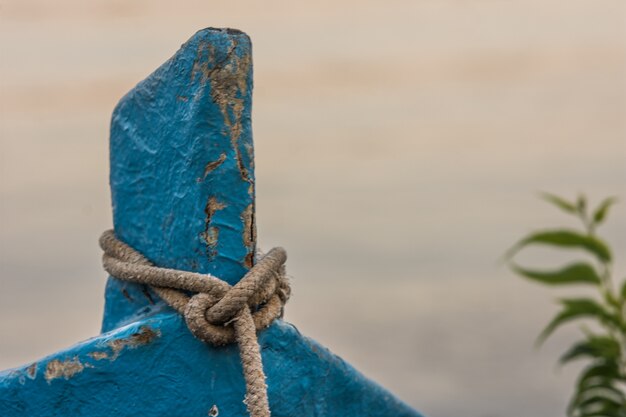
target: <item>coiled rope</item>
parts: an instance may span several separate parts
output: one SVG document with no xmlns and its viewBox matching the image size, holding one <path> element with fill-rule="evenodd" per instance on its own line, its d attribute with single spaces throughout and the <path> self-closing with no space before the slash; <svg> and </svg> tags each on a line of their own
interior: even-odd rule
<svg viewBox="0 0 626 417">
<path fill-rule="evenodd" d="M 283 308 L 290 295 L 290 288 L 285 273 L 286 251 L 282 248 L 274 248 L 261 258 L 237 284 L 233 286 L 213 276 L 185 271 L 156 267 L 140 253 L 118 239 L 112 229 L 103 233 L 99 241 L 103 253 L 103 267 L 112 276 L 122 280 L 151 286 L 158 295 L 183 316 L 190 331 L 197 338 L 213 345 L 238 344 L 246 386 L 245 404 L 251 417 L 270 417 L 265 378 L 256 331 L 266 328 L 277 318 L 282 316 Z M 196 293 L 190 297 L 186 292 Z"/>
</svg>

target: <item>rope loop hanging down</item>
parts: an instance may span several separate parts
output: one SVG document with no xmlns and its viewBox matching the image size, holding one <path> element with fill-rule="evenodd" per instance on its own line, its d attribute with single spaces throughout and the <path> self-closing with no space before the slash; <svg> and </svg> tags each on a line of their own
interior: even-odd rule
<svg viewBox="0 0 626 417">
<path fill-rule="evenodd" d="M 265 379 L 256 332 L 267 327 L 277 318 L 282 317 L 284 306 L 290 295 L 290 287 L 285 273 L 286 251 L 282 248 L 274 248 L 261 258 L 238 283 L 233 286 L 211 275 L 171 269 L 156 267 L 140 253 L 117 238 L 113 230 L 103 232 L 99 242 L 103 252 L 103 267 L 113 277 L 130 282 L 149 285 L 165 301 L 183 316 L 190 331 L 196 338 L 216 346 L 237 343 L 239 349 L 246 386 L 246 397 L 244 401 L 251 417 L 269 417 L 270 413 Z"/>
</svg>

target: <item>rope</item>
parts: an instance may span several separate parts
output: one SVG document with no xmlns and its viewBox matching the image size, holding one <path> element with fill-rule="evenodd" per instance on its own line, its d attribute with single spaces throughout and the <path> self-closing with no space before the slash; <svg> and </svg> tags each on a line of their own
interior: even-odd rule
<svg viewBox="0 0 626 417">
<path fill-rule="evenodd" d="M 112 276 L 122 280 L 151 286 L 156 293 L 183 316 L 190 331 L 196 338 L 216 346 L 237 343 L 239 349 L 246 386 L 245 404 L 251 417 L 270 417 L 265 378 L 256 331 L 266 328 L 277 318 L 282 317 L 283 307 L 290 295 L 290 288 L 285 273 L 286 251 L 281 248 L 274 248 L 261 258 L 237 284 L 233 286 L 213 276 L 185 271 L 156 267 L 135 249 L 117 239 L 113 230 L 103 232 L 99 242 L 104 252 L 103 267 Z M 187 292 L 196 293 L 190 297 Z"/>
</svg>

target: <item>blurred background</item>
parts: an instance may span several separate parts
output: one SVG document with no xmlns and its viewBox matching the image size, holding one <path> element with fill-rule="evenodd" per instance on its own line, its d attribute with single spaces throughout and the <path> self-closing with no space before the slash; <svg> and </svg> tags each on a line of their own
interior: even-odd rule
<svg viewBox="0 0 626 417">
<path fill-rule="evenodd" d="M 99 333 L 105 276 L 101 269 L 97 237 L 112 224 L 108 183 L 108 133 L 110 113 L 119 98 L 175 52 L 195 31 L 206 26 L 239 28 L 253 37 L 255 74 L 254 121 L 257 162 L 258 221 L 260 244 L 266 248 L 279 244 L 289 249 L 294 295 L 287 309 L 287 319 L 430 417 L 530 417 L 563 415 L 577 369 L 556 367 L 556 358 L 578 334 L 575 327 L 560 334 L 536 351 L 533 339 L 556 310 L 554 293 L 515 277 L 497 260 L 514 241 L 536 227 L 574 224 L 535 196 L 540 189 L 572 197 L 583 191 L 596 200 L 609 195 L 626 196 L 626 7 L 624 0 L 522 0 L 254 1 L 0 0 L 0 369 L 23 364 Z M 618 277 L 626 275 L 626 212 L 624 202 L 613 211 L 603 232 L 616 250 Z"/>
</svg>

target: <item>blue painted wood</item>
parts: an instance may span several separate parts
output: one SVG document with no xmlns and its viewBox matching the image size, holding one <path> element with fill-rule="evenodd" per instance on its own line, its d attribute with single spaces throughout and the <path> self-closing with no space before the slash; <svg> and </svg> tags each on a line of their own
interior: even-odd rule
<svg viewBox="0 0 626 417">
<path fill-rule="evenodd" d="M 111 183 L 115 229 L 122 239 L 143 253 L 157 265 L 214 274 L 233 284 L 252 266 L 255 245 L 253 148 L 250 121 L 252 80 L 251 47 L 247 35 L 235 30 L 206 29 L 193 36 L 170 60 L 126 95 L 115 109 L 111 127 Z M 207 416 L 214 406 L 224 416 L 245 416 L 243 376 L 236 346 L 211 347 L 193 338 L 182 319 L 146 287 L 108 279 L 102 334 L 29 365 L 0 373 L 0 415 L 5 416 Z M 317 343 L 301 335 L 292 325 L 279 320 L 259 335 L 264 367 L 268 378 L 270 408 L 273 416 L 385 416 L 416 417 L 420 415 Z"/>
<path fill-rule="evenodd" d="M 191 38 L 178 53 L 123 98 L 114 111 L 111 126 L 110 156 L 114 226 L 118 236 L 160 266 L 216 275 L 232 284 L 242 277 L 252 264 L 255 245 L 253 148 L 251 124 L 252 67 L 250 39 L 240 31 L 208 29 Z M 152 302 L 158 298 L 144 286 L 109 280 L 107 287 L 103 331 L 107 331 L 154 309 Z"/>
</svg>

